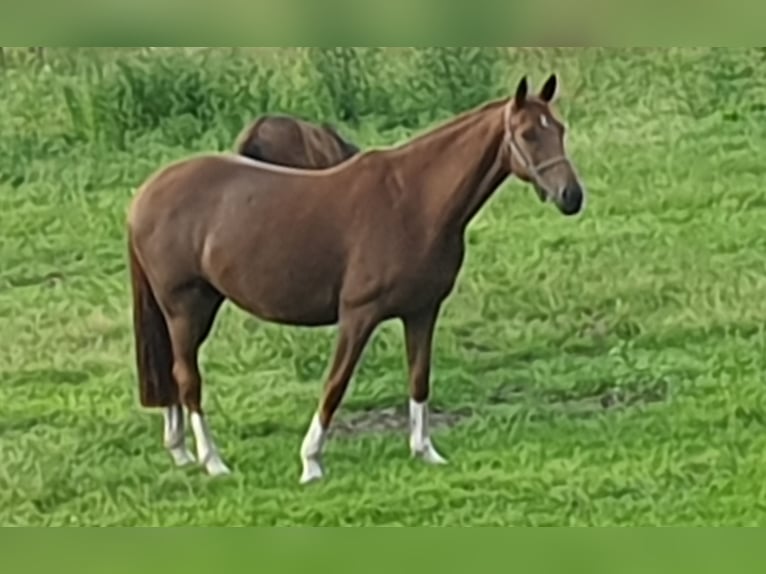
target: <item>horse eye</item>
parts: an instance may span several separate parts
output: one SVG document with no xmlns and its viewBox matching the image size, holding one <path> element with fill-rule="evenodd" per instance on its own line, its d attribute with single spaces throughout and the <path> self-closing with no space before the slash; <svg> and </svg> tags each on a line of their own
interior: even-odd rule
<svg viewBox="0 0 766 574">
<path fill-rule="evenodd" d="M 535 140 L 537 135 L 535 130 L 531 128 L 521 131 L 521 135 L 524 140 L 531 142 Z"/>
</svg>

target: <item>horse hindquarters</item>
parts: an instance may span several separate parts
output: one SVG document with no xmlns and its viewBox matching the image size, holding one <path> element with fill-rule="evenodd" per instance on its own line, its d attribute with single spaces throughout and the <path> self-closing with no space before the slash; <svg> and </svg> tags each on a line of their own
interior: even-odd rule
<svg viewBox="0 0 766 574">
<path fill-rule="evenodd" d="M 134 299 L 134 322 L 141 402 L 145 406 L 164 406 L 166 415 L 165 444 L 178 465 L 183 465 L 193 460 L 184 444 L 182 405 L 186 407 L 197 447 L 197 459 L 211 475 L 229 474 L 229 470 L 222 460 L 201 409 L 201 391 L 202 383 L 198 363 L 199 347 L 208 335 L 223 298 L 213 287 L 198 281 L 177 289 L 153 289 L 135 252 L 135 246 L 131 244 L 130 257 Z"/>
</svg>

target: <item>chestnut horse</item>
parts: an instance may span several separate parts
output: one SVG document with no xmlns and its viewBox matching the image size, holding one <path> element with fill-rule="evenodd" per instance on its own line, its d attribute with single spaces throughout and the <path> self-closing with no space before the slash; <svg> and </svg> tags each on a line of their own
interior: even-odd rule
<svg viewBox="0 0 766 574">
<path fill-rule="evenodd" d="M 296 118 L 280 115 L 266 115 L 257 119 L 238 136 L 235 146 L 236 153 L 252 159 L 283 166 L 305 169 L 321 169 L 334 166 L 350 158 L 361 151 L 358 147 L 341 137 L 331 125 L 324 123 L 319 125 Z"/>
<path fill-rule="evenodd" d="M 511 174 L 532 185 L 542 201 L 552 201 L 564 215 L 576 215 L 584 206 L 584 191 L 565 151 L 564 127 L 550 106 L 557 89 L 556 75 L 551 75 L 538 94 L 528 93 L 526 77 L 520 81 L 513 97 L 487 103 L 399 146 L 364 152 L 332 168 L 310 171 L 275 166 L 228 154 L 199 156 L 174 163 L 153 175 L 134 198 L 129 217 L 129 254 L 134 302 L 134 324 L 141 405 L 166 409 L 164 443 L 177 465 L 195 460 L 185 446 L 183 407 L 188 410 L 199 462 L 211 476 L 230 472 L 221 457 L 202 410 L 198 353 L 225 298 L 261 320 L 293 326 L 338 326 L 337 344 L 321 398 L 301 446 L 302 483 L 323 477 L 321 457 L 330 424 L 370 336 L 381 322 L 396 318 L 403 322 L 410 387 L 410 453 L 433 465 L 445 462 L 430 440 L 427 411 L 433 333 L 442 304 L 451 292 L 464 259 L 466 226 L 498 188 Z"/>
</svg>

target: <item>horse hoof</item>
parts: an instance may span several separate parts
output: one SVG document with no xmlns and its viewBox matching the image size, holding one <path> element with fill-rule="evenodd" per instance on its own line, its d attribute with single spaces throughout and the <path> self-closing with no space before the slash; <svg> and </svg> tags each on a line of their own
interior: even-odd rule
<svg viewBox="0 0 766 574">
<path fill-rule="evenodd" d="M 310 460 L 304 461 L 304 465 L 302 474 L 300 478 L 300 484 L 303 485 L 320 480 L 323 476 L 323 471 L 320 464 L 317 461 Z"/>
<path fill-rule="evenodd" d="M 413 456 L 420 459 L 427 464 L 436 465 L 443 465 L 447 464 L 447 460 L 439 454 L 433 446 L 429 443 L 421 450 L 413 450 Z"/>
<path fill-rule="evenodd" d="M 175 465 L 179 467 L 187 466 L 195 462 L 194 457 L 188 449 L 184 447 L 177 447 L 179 448 L 170 449 L 170 454 L 172 458 Z"/>
<path fill-rule="evenodd" d="M 210 476 L 215 477 L 230 475 L 231 471 L 224 462 L 219 459 L 212 459 L 205 464 L 205 468 L 207 472 Z"/>
<path fill-rule="evenodd" d="M 444 458 L 437 452 L 434 450 L 429 450 L 421 456 L 422 460 L 428 464 L 435 465 L 445 465 L 449 462 Z"/>
</svg>

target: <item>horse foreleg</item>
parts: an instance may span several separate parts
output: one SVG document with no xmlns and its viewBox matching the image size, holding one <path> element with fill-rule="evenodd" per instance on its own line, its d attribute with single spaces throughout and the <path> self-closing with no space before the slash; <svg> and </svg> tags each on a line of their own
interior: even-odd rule
<svg viewBox="0 0 766 574">
<path fill-rule="evenodd" d="M 404 319 L 405 335 L 410 381 L 410 436 L 409 443 L 412 454 L 430 464 L 443 464 L 447 461 L 440 455 L 431 442 L 428 420 L 428 401 L 430 389 L 430 369 L 433 337 L 439 309 L 438 305 Z"/>
<path fill-rule="evenodd" d="M 303 469 L 300 482 L 304 484 L 322 478 L 323 472 L 321 457 L 327 434 L 332 418 L 342 399 L 359 359 L 376 323 L 371 313 L 355 311 L 342 314 L 339 321 L 339 336 L 333 361 L 318 410 L 313 417 L 309 428 L 304 438 L 300 451 Z"/>
</svg>

